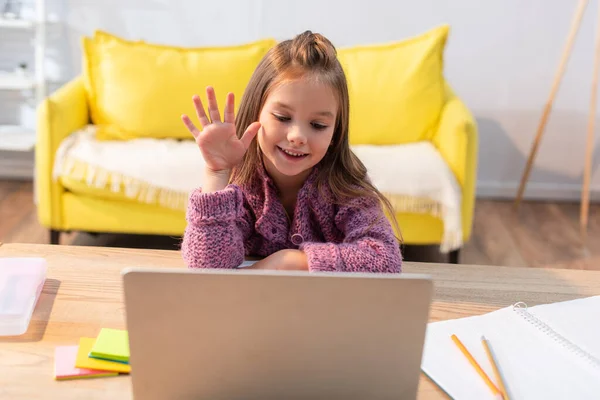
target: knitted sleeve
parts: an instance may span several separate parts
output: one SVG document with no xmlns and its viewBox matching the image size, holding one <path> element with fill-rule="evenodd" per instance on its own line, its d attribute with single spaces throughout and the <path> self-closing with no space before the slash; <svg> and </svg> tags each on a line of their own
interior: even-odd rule
<svg viewBox="0 0 600 400">
<path fill-rule="evenodd" d="M 300 247 L 308 257 L 309 271 L 381 272 L 396 273 L 401 271 L 402 258 L 399 245 L 389 221 L 383 212 L 380 202 L 374 199 L 359 198 L 344 206 L 340 207 L 335 217 L 335 225 L 344 235 L 343 243 L 327 243 L 305 242 Z"/>
<path fill-rule="evenodd" d="M 189 268 L 235 268 L 243 262 L 245 253 L 245 242 L 252 232 L 252 215 L 244 203 L 244 195 L 241 189 L 234 185 L 228 185 L 225 189 L 211 193 L 202 193 L 201 189 L 197 189 L 190 194 L 186 215 L 187 224 L 182 241 L 182 255 Z"/>
</svg>

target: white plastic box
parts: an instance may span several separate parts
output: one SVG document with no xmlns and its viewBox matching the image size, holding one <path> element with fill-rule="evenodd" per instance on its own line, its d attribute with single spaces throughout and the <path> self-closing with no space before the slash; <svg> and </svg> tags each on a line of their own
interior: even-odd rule
<svg viewBox="0 0 600 400">
<path fill-rule="evenodd" d="M 46 278 L 47 266 L 45 259 L 34 257 L 18 257 L 16 258 L 0 258 L 0 336 L 21 335 L 27 331 L 33 312 L 37 303 Z"/>
</svg>

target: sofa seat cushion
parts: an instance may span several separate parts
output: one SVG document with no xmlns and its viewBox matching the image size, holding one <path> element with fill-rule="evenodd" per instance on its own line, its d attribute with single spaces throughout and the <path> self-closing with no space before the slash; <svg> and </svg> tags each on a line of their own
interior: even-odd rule
<svg viewBox="0 0 600 400">
<path fill-rule="evenodd" d="M 193 188 L 201 185 L 203 160 L 193 140 L 162 139 L 140 138 L 127 141 L 115 140 L 99 140 L 96 136 L 98 126 L 89 125 L 83 129 L 75 132 L 62 141 L 56 153 L 53 171 L 53 178 L 61 183 L 64 188 L 74 193 L 112 200 L 136 202 L 158 205 L 169 209 L 182 210 L 186 208 L 188 192 Z M 187 168 L 197 168 L 191 172 Z"/>
<path fill-rule="evenodd" d="M 185 211 L 189 194 L 193 190 L 202 185 L 204 162 L 195 142 L 190 140 L 140 138 L 128 141 L 112 140 L 98 140 L 95 135 L 97 127 L 92 125 L 74 133 L 62 141 L 56 154 L 53 175 L 63 187 L 72 193 L 109 200 L 134 202 L 155 205 L 174 210 Z M 410 144 L 381 146 L 369 145 L 356 145 L 351 148 L 366 166 L 373 184 L 389 199 L 397 213 L 415 213 L 428 214 L 440 218 L 444 225 L 444 237 L 442 243 L 442 252 L 462 246 L 461 207 L 461 188 L 448 166 L 431 142 L 422 141 Z"/>
<path fill-rule="evenodd" d="M 397 214 L 406 213 L 428 214 L 441 219 L 444 226 L 444 230 L 440 251 L 445 252 L 462 247 L 463 242 L 462 225 L 462 189 L 449 166 L 434 145 L 428 141 L 419 142 L 397 145 L 357 145 L 351 146 L 352 150 L 365 165 L 372 183 L 388 198 Z M 402 219 L 398 218 L 398 223 L 402 228 Z"/>
</svg>

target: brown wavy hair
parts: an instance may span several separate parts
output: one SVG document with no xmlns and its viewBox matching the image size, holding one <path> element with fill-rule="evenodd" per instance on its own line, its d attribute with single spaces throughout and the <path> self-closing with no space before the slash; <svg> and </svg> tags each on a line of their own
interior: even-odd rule
<svg viewBox="0 0 600 400">
<path fill-rule="evenodd" d="M 324 157 L 319 163 L 319 172 L 315 179 L 318 190 L 322 191 L 324 186 L 329 187 L 335 203 L 342 204 L 349 199 L 365 196 L 379 200 L 383 205 L 396 232 L 398 241 L 402 241 L 399 228 L 391 202 L 368 180 L 366 167 L 351 150 L 349 144 L 349 97 L 346 76 L 337 57 L 337 51 L 331 42 L 321 34 L 306 31 L 289 40 L 282 41 L 268 51 L 255 70 L 244 92 L 235 121 L 237 136 L 241 137 L 250 124 L 259 120 L 260 113 L 268 96 L 276 86 L 284 82 L 300 78 L 311 79 L 330 85 L 334 92 L 338 103 L 338 110 L 331 145 Z M 230 183 L 241 185 L 250 183 L 256 175 L 256 166 L 263 161 L 256 137 L 240 163 L 232 171 Z"/>
</svg>

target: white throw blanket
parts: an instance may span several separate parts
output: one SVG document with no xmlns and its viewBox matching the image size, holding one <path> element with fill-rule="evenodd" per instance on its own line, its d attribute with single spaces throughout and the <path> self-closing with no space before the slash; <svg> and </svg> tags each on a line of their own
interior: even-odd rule
<svg viewBox="0 0 600 400">
<path fill-rule="evenodd" d="M 185 210 L 189 193 L 194 189 L 202 185 L 204 162 L 194 140 L 154 139 L 143 138 L 127 141 L 96 141 L 94 134 L 95 128 L 91 125 L 82 130 L 74 133 L 62 142 L 57 152 L 53 174 L 55 180 L 67 176 L 85 182 L 90 186 L 103 188 L 110 184 L 110 189 L 115 192 L 122 191 L 129 198 L 148 203 L 158 202 L 161 206 Z M 396 211 L 429 213 L 442 219 L 444 226 L 444 235 L 440 250 L 446 252 L 462 246 L 461 189 L 454 175 L 435 147 L 429 142 L 418 142 L 409 144 L 382 146 L 363 145 L 351 146 L 354 152 L 366 166 L 373 184 L 389 198 Z"/>
</svg>

